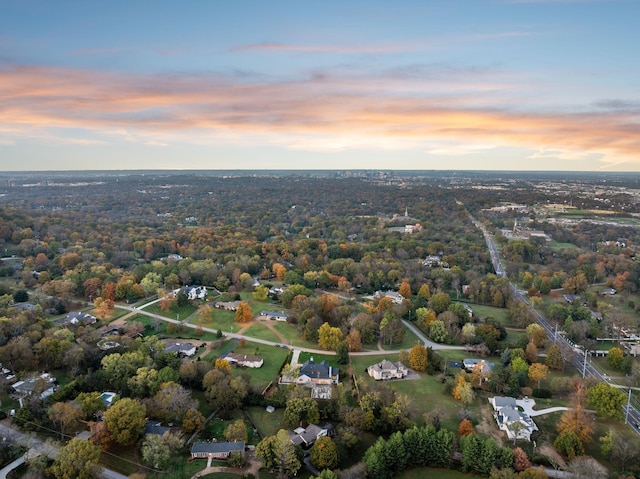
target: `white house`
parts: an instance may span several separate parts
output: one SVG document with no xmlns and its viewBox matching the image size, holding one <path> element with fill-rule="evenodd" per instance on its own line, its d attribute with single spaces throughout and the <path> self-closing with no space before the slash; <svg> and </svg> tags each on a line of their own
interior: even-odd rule
<svg viewBox="0 0 640 479">
<path fill-rule="evenodd" d="M 255 368 L 259 368 L 263 365 L 264 361 L 261 357 L 254 355 L 237 354 L 230 352 L 223 359 L 232 364 L 243 367 Z"/>
<path fill-rule="evenodd" d="M 205 286 L 185 286 L 181 289 L 186 293 L 188 299 L 191 300 L 202 299 L 206 299 L 208 292 Z M 179 293 L 180 289 L 173 290 L 174 295 L 177 295 Z"/>
<path fill-rule="evenodd" d="M 271 320 L 282 321 L 286 321 L 293 316 L 291 314 L 283 312 L 273 311 L 268 311 L 264 310 L 259 313 L 260 316 L 267 318 Z"/>
<path fill-rule="evenodd" d="M 390 291 L 383 292 L 381 291 L 376 291 L 374 294 L 374 298 L 377 299 L 382 299 L 383 297 L 387 297 L 391 299 L 393 304 L 402 304 L 404 300 L 404 297 L 397 292 L 388 290 Z"/>
<path fill-rule="evenodd" d="M 376 380 L 400 379 L 404 377 L 408 374 L 408 369 L 402 362 L 395 362 L 395 363 L 385 359 L 380 362 L 370 366 L 367 369 L 367 373 Z"/>
<path fill-rule="evenodd" d="M 82 312 L 71 312 L 59 322 L 63 324 L 69 324 L 73 325 L 84 324 L 89 324 L 89 325 L 97 323 L 97 319 L 95 316 Z"/>
<path fill-rule="evenodd" d="M 18 398 L 22 407 L 22 399 L 33 394 L 38 390 L 40 399 L 44 399 L 54 394 L 55 390 L 54 385 L 56 378 L 47 373 L 44 373 L 39 376 L 16 382 L 12 385 L 12 389 Z"/>
<path fill-rule="evenodd" d="M 221 309 L 229 311 L 237 311 L 239 305 L 239 301 L 224 302 L 220 301 L 213 302 L 213 306 L 218 309 Z"/>
<path fill-rule="evenodd" d="M 190 357 L 196 354 L 196 346 L 191 343 L 166 343 L 165 352 L 172 352 L 176 353 L 179 357 Z"/>
<path fill-rule="evenodd" d="M 505 431 L 510 439 L 523 439 L 530 441 L 531 434 L 539 429 L 528 414 L 524 413 L 520 407 L 516 403 L 516 399 L 511 397 L 505 397 L 497 396 L 488 399 L 494 410 L 494 417 L 499 427 L 499 429 Z"/>
</svg>

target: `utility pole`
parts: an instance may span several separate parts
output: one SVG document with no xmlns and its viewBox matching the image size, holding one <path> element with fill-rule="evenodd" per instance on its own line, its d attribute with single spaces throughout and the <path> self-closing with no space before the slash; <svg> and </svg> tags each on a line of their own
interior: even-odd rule
<svg viewBox="0 0 640 479">
<path fill-rule="evenodd" d="M 582 374 L 583 378 L 584 379 L 586 375 L 586 371 L 587 357 L 587 350 L 585 349 L 584 359 L 583 368 Z"/>
<path fill-rule="evenodd" d="M 629 386 L 628 396 L 628 400 L 627 404 L 625 420 L 625 424 L 628 424 L 629 412 L 631 407 L 630 403 L 631 399 L 631 389 Z"/>
</svg>

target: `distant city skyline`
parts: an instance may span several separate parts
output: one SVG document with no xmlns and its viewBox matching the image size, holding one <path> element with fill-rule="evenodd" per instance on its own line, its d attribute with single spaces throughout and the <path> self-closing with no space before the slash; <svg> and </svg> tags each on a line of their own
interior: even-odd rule
<svg viewBox="0 0 640 479">
<path fill-rule="evenodd" d="M 633 0 L 481 0 L 329 1 L 319 3 L 292 1 L 183 2 L 151 1 L 124 2 L 34 1 L 0 0 L 0 171 L 192 169 L 330 169 L 640 171 L 640 62 L 635 54 L 640 41 L 640 2 Z"/>
</svg>

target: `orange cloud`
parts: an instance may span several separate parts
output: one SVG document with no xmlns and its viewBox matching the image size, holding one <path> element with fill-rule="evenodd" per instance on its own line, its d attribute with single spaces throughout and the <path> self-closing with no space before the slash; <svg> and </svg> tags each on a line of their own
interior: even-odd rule
<svg viewBox="0 0 640 479">
<path fill-rule="evenodd" d="M 569 159 L 599 154 L 603 162 L 640 161 L 640 112 L 635 108 L 604 107 L 603 103 L 584 113 L 526 111 L 523 103 L 516 112 L 512 106 L 518 100 L 513 93 L 518 88 L 506 76 L 496 83 L 489 73 L 449 72 L 450 77 L 420 73 L 415 75 L 355 76 L 319 74 L 298 80 L 257 81 L 253 78 L 210 74 L 178 75 L 127 75 L 58 68 L 15 67 L 0 69 L 0 140 L 5 143 L 27 138 L 41 138 L 60 141 L 110 141 L 114 138 L 154 145 L 164 145 L 179 142 L 210 144 L 225 142 L 279 145 L 293 149 L 320 150 L 421 148 L 433 154 L 465 154 L 488 148 L 525 147 L 541 155 Z M 72 130 L 85 133 L 61 135 Z"/>
</svg>

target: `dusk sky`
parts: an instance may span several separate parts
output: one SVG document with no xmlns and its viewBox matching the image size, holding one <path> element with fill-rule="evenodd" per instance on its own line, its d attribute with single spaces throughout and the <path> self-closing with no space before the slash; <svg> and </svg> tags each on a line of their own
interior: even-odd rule
<svg viewBox="0 0 640 479">
<path fill-rule="evenodd" d="M 62 1 L 0 0 L 0 170 L 213 169 L 418 169 L 640 171 L 640 0 L 560 0 L 276 1 Z"/>
</svg>

